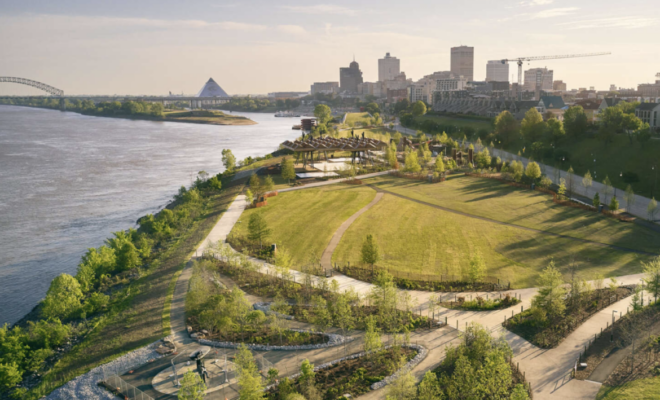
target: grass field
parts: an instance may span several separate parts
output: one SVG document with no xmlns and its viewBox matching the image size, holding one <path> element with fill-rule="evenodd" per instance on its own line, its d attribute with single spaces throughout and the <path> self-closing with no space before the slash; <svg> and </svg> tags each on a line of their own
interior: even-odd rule
<svg viewBox="0 0 660 400">
<path fill-rule="evenodd" d="M 363 113 L 348 113 L 347 117 L 346 118 L 345 123 L 350 126 L 354 126 L 356 123 L 360 122 L 366 125 L 370 124 L 370 117 L 369 113 L 365 112 L 361 112 Z"/>
<path fill-rule="evenodd" d="M 345 233 L 333 255 L 333 262 L 354 264 L 359 262 L 361 246 L 367 234 L 373 234 L 379 244 L 383 258 L 379 266 L 404 272 L 431 274 L 445 274 L 460 275 L 468 267 L 470 258 L 477 250 L 485 258 L 487 266 L 487 275 L 510 281 L 513 287 L 534 287 L 540 271 L 545 268 L 552 258 L 565 271 L 574 256 L 578 259 L 581 276 L 588 278 L 598 273 L 614 276 L 641 271 L 640 261 L 648 258 L 595 245 L 531 232 L 514 227 L 509 227 L 440 210 L 408 200 L 385 194 L 381 201 L 357 219 Z"/>
<path fill-rule="evenodd" d="M 460 127 L 466 127 L 470 126 L 477 130 L 482 129 L 492 130 L 491 122 L 487 121 L 474 119 L 462 118 L 456 118 L 448 116 L 443 116 L 431 115 L 427 115 L 416 117 L 417 122 L 421 123 L 425 120 L 429 119 L 434 121 L 440 124 L 447 125 L 452 125 Z"/>
<path fill-rule="evenodd" d="M 437 185 L 386 176 L 370 179 L 366 183 L 419 200 L 467 213 L 517 225 L 607 244 L 654 253 L 660 252 L 660 233 L 640 225 L 620 222 L 595 213 L 554 204 L 550 195 L 535 191 L 513 187 L 491 179 L 453 175 L 446 181 Z"/>
<path fill-rule="evenodd" d="M 282 193 L 277 196 L 268 198 L 268 206 L 255 209 L 245 210 L 240 222 L 233 227 L 232 234 L 247 235 L 247 227 L 250 215 L 254 213 L 262 213 L 272 232 L 266 243 L 276 243 L 290 252 L 293 257 L 294 268 L 299 268 L 310 261 L 312 254 L 319 258 L 336 230 L 348 218 L 371 201 L 376 193 L 373 189 L 366 187 L 342 185 L 337 184 L 318 188 Z"/>
<path fill-rule="evenodd" d="M 655 378 L 650 378 L 633 381 L 617 387 L 608 387 L 604 385 L 601 388 L 596 399 L 599 400 L 632 399 L 639 400 L 654 400 L 660 398 L 660 377 L 653 377 Z"/>
<path fill-rule="evenodd" d="M 361 129 L 357 128 L 352 131 L 356 134 L 354 135 L 361 137 L 362 133 L 365 133 L 366 138 L 374 139 L 383 141 L 388 142 L 391 137 L 397 131 L 391 130 L 384 127 L 380 128 Z M 347 130 L 343 130 L 339 131 L 339 137 L 351 137 L 351 129 Z"/>
</svg>

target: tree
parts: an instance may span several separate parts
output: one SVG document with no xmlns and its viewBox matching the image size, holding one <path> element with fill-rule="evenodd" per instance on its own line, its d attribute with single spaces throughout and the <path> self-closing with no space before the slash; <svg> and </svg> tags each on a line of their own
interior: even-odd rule
<svg viewBox="0 0 660 400">
<path fill-rule="evenodd" d="M 117 253 L 117 269 L 120 271 L 126 271 L 131 270 L 137 267 L 141 262 L 139 254 L 135 246 L 130 242 L 125 242 L 122 246 Z"/>
<path fill-rule="evenodd" d="M 527 400 L 529 399 L 529 395 L 527 391 L 527 390 L 523 384 L 518 384 L 512 389 L 510 400 Z"/>
<path fill-rule="evenodd" d="M 376 114 L 380 113 L 380 109 L 378 104 L 374 102 L 370 102 L 365 106 L 365 110 L 373 116 Z"/>
<path fill-rule="evenodd" d="M 522 178 L 524 172 L 524 168 L 522 163 L 521 161 L 517 161 L 513 160 L 510 166 L 510 170 L 513 177 L 516 182 L 520 182 Z"/>
<path fill-rule="evenodd" d="M 328 304 L 324 298 L 320 296 L 312 296 L 312 303 L 314 311 L 312 322 L 315 325 L 316 329 L 323 333 L 327 328 L 331 326 L 332 322 L 332 317 L 328 308 Z"/>
<path fill-rule="evenodd" d="M 257 175 L 258 174 L 253 174 L 250 179 L 249 184 L 250 189 L 256 197 L 257 201 L 259 201 L 261 197 L 264 193 L 265 191 L 265 187 L 262 181 Z"/>
<path fill-rule="evenodd" d="M 420 100 L 418 100 L 413 104 L 412 109 L 412 114 L 417 117 L 417 116 L 421 116 L 426 114 L 427 110 L 426 104 Z"/>
<path fill-rule="evenodd" d="M 236 164 L 236 160 L 231 150 L 229 149 L 223 149 L 222 152 L 222 162 L 226 170 L 230 172 L 234 170 Z"/>
<path fill-rule="evenodd" d="M 435 167 L 435 171 L 440 174 L 444 173 L 445 169 L 445 166 L 442 157 L 442 155 L 438 154 L 438 155 L 436 158 Z"/>
<path fill-rule="evenodd" d="M 617 211 L 619 208 L 619 203 L 616 197 L 617 196 L 613 196 L 610 202 L 609 206 L 609 210 L 612 211 Z"/>
<path fill-rule="evenodd" d="M 552 139 L 553 143 L 557 143 L 561 141 L 566 135 L 565 129 L 563 123 L 556 118 L 552 118 L 547 121 L 547 131 L 549 135 Z"/>
<path fill-rule="evenodd" d="M 217 177 L 219 176 L 213 176 L 209 181 L 209 186 L 212 190 L 219 191 L 221 190 L 222 186 L 221 180 Z"/>
<path fill-rule="evenodd" d="M 566 290 L 563 286 L 564 282 L 561 273 L 555 266 L 553 260 L 539 276 L 538 283 L 539 288 L 538 293 L 532 300 L 532 307 L 539 311 L 539 315 L 543 316 L 548 315 L 553 318 L 562 316 L 566 307 L 564 300 L 566 294 Z"/>
<path fill-rule="evenodd" d="M 476 154 L 475 161 L 476 161 L 479 168 L 486 168 L 490 166 L 491 162 L 491 157 L 488 149 L 484 148 L 483 150 Z"/>
<path fill-rule="evenodd" d="M 593 180 L 591 175 L 589 171 L 587 171 L 584 176 L 582 180 L 582 185 L 585 189 L 585 192 L 587 197 L 589 196 L 588 191 L 589 193 L 589 188 L 592 186 L 593 182 Z"/>
<path fill-rule="evenodd" d="M 418 160 L 418 156 L 416 152 L 412 151 L 408 151 L 405 156 L 405 161 L 404 159 L 405 164 L 404 171 L 409 172 L 417 173 L 421 171 L 421 167 Z"/>
<path fill-rule="evenodd" d="M 606 175 L 605 179 L 603 180 L 604 190 L 603 188 L 604 198 L 604 203 L 607 204 L 607 200 L 609 195 L 613 194 L 613 187 L 610 180 L 608 175 Z"/>
<path fill-rule="evenodd" d="M 0 388 L 6 390 L 11 388 L 15 386 L 22 381 L 22 375 L 17 364 L 13 362 L 10 363 L 0 363 Z"/>
<path fill-rule="evenodd" d="M 536 162 L 529 162 L 525 170 L 525 176 L 526 176 L 533 181 L 535 181 L 539 178 L 541 177 L 541 170 L 539 166 Z"/>
<path fill-rule="evenodd" d="M 245 344 L 241 344 L 237 347 L 238 351 L 235 357 L 235 363 L 237 367 L 238 374 L 239 396 L 239 400 L 260 400 L 264 397 L 262 380 L 252 354 Z"/>
<path fill-rule="evenodd" d="M 248 240 L 259 241 L 260 247 L 263 247 L 263 240 L 267 238 L 270 235 L 271 231 L 268 227 L 267 223 L 260 213 L 255 213 L 250 216 L 248 224 Z"/>
<path fill-rule="evenodd" d="M 635 200 L 635 195 L 633 190 L 630 184 L 628 184 L 626 189 L 625 191 L 624 198 L 626 202 L 626 211 L 630 212 L 630 207 L 634 204 Z"/>
<path fill-rule="evenodd" d="M 469 268 L 469 279 L 472 284 L 483 281 L 486 271 L 486 265 L 484 260 L 480 253 L 476 252 L 470 259 Z"/>
<path fill-rule="evenodd" d="M 424 376 L 418 387 L 417 400 L 440 400 L 443 398 L 442 393 L 439 387 L 439 383 L 436 374 L 430 371 L 427 371 Z"/>
<path fill-rule="evenodd" d="M 572 167 L 573 166 L 570 166 L 567 172 L 566 177 L 567 187 L 569 195 L 570 196 L 571 196 L 573 192 L 574 176 L 574 171 Z"/>
<path fill-rule="evenodd" d="M 316 104 L 314 111 L 314 115 L 317 119 L 319 125 L 325 125 L 332 117 L 332 112 L 330 107 L 324 104 L 318 104 L 317 106 Z"/>
<path fill-rule="evenodd" d="M 350 304 L 349 296 L 346 292 L 337 296 L 333 306 L 334 316 L 335 325 L 341 329 L 344 336 L 346 335 L 346 331 L 350 330 L 354 328 L 355 319 L 352 308 Z"/>
<path fill-rule="evenodd" d="M 364 348 L 364 351 L 368 353 L 379 351 L 381 349 L 382 345 L 380 334 L 380 330 L 376 326 L 376 320 L 374 316 L 370 315 L 365 319 L 366 325 Z"/>
<path fill-rule="evenodd" d="M 274 187 L 274 183 L 270 175 L 267 175 L 263 181 L 263 185 L 262 188 L 265 194 L 266 193 L 273 191 Z"/>
<path fill-rule="evenodd" d="M 152 103 L 150 107 L 150 113 L 152 116 L 161 117 L 163 114 L 164 108 L 163 104 L 159 103 Z"/>
<path fill-rule="evenodd" d="M 247 189 L 246 192 L 245 197 L 246 195 L 246 201 L 248 205 L 249 206 L 253 204 L 254 200 L 254 196 L 253 192 L 249 189 Z"/>
<path fill-rule="evenodd" d="M 657 302 L 658 293 L 660 292 L 660 256 L 657 256 L 648 263 L 642 263 L 643 270 L 645 274 L 644 282 L 647 284 L 647 290 L 653 293 Z"/>
<path fill-rule="evenodd" d="M 649 202 L 649 203 L 647 207 L 647 213 L 650 221 L 653 221 L 657 210 L 657 201 L 653 197 Z"/>
<path fill-rule="evenodd" d="M 598 209 L 601 203 L 599 194 L 600 193 L 596 192 L 593 199 L 593 206 Z"/>
<path fill-rule="evenodd" d="M 380 259 L 380 251 L 379 247 L 374 238 L 372 234 L 368 234 L 363 243 L 361 251 L 361 260 L 363 263 L 371 265 L 373 272 L 373 267 Z"/>
<path fill-rule="evenodd" d="M 388 385 L 386 400 L 414 400 L 416 395 L 415 380 L 411 372 L 407 367 L 404 370 L 400 371 L 395 380 Z"/>
<path fill-rule="evenodd" d="M 543 118 L 536 108 L 530 108 L 525 114 L 525 116 L 521 123 L 521 132 L 525 138 L 531 142 L 535 142 L 539 140 L 542 136 L 546 129 L 546 124 L 543 120 Z"/>
<path fill-rule="evenodd" d="M 495 133 L 500 137 L 502 142 L 507 143 L 515 140 L 519 131 L 518 123 L 515 117 L 508 111 L 502 111 L 495 119 Z"/>
<path fill-rule="evenodd" d="M 581 137 L 586 131 L 588 126 L 588 119 L 585 113 L 583 108 L 580 106 L 571 106 L 564 114 L 564 127 L 567 135 L 573 138 Z"/>
<path fill-rule="evenodd" d="M 206 385 L 201 378 L 198 373 L 193 371 L 189 371 L 184 374 L 184 376 L 181 381 L 181 385 L 178 392 L 177 397 L 180 400 L 201 400 L 205 397 Z"/>
<path fill-rule="evenodd" d="M 81 289 L 83 293 L 87 293 L 95 288 L 99 278 L 102 274 L 114 271 L 116 264 L 115 250 L 106 246 L 102 246 L 97 249 L 93 248 L 88 249 L 87 253 L 82 258 L 82 260 L 78 267 L 76 278 L 80 284 Z"/>
<path fill-rule="evenodd" d="M 566 181 L 564 178 L 560 178 L 560 182 L 559 187 L 557 192 L 560 199 L 564 199 L 566 196 Z"/>
<path fill-rule="evenodd" d="M 51 283 L 43 303 L 42 313 L 45 318 L 67 318 L 71 316 L 80 309 L 83 294 L 80 285 L 76 279 L 70 275 L 64 273 L 57 276 Z"/>
<path fill-rule="evenodd" d="M 293 160 L 287 157 L 284 157 L 282 161 L 281 168 L 281 174 L 282 178 L 287 180 L 290 185 L 291 179 L 295 179 L 296 176 L 295 171 Z"/>
</svg>

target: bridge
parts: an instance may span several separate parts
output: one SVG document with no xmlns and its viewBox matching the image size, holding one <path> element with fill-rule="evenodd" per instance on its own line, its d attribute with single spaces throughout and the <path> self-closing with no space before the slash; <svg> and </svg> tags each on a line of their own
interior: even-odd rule
<svg viewBox="0 0 660 400">
<path fill-rule="evenodd" d="M 190 103 L 190 108 L 202 108 L 203 105 L 221 104 L 229 101 L 229 98 L 211 97 L 177 96 L 150 96 L 114 95 L 78 96 L 64 96 L 64 91 L 40 82 L 28 79 L 16 77 L 0 77 L 0 83 L 15 83 L 30 86 L 44 91 L 51 95 L 50 97 L 58 97 L 60 101 L 60 109 L 65 110 L 66 104 L 66 100 L 71 98 L 83 100 L 91 100 L 97 103 L 115 101 L 134 101 L 159 102 L 164 104 L 184 101 Z M 25 99 L 43 97 L 41 96 L 0 96 L 4 98 Z"/>
</svg>

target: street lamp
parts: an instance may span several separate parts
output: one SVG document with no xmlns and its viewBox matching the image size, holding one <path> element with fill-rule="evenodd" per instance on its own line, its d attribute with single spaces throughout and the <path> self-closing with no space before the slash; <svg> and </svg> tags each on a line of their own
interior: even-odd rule
<svg viewBox="0 0 660 400">
<path fill-rule="evenodd" d="M 612 310 L 612 325 L 611 338 L 611 342 L 613 342 L 614 336 L 614 332 L 615 314 L 615 313 L 619 312 L 616 310 Z"/>
</svg>

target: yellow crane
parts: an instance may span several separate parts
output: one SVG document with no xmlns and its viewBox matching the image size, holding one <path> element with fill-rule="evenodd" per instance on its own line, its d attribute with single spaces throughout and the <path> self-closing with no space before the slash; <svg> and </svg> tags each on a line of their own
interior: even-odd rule
<svg viewBox="0 0 660 400">
<path fill-rule="evenodd" d="M 597 56 L 610 55 L 612 52 L 602 52 L 598 53 L 575 54 L 565 55 L 541 56 L 524 57 L 520 57 L 511 59 L 501 59 L 502 64 L 505 64 L 509 62 L 516 62 L 518 66 L 518 87 L 519 95 L 520 97 L 522 82 L 522 68 L 524 62 L 545 60 L 564 59 L 571 58 L 590 57 Z"/>
</svg>

